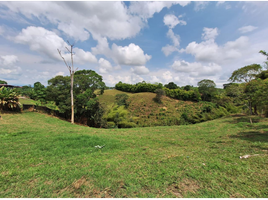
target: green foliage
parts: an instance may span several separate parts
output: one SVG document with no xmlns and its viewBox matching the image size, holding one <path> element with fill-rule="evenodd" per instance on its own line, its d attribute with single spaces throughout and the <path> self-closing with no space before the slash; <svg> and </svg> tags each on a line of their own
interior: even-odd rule
<svg viewBox="0 0 268 200">
<path fill-rule="evenodd" d="M 75 72 L 74 77 L 74 86 L 73 90 L 74 94 L 74 101 L 75 119 L 76 121 L 80 119 L 87 118 L 87 124 L 90 126 L 100 127 L 102 123 L 101 120 L 101 116 L 104 112 L 100 105 L 97 97 L 94 91 L 98 89 L 102 95 L 106 84 L 102 81 L 102 77 L 95 72 L 91 70 L 83 70 Z M 64 76 L 56 76 L 48 81 L 47 94 L 47 100 L 54 101 L 56 105 L 61 113 L 65 113 L 65 118 L 70 118 L 71 112 L 70 82 L 70 77 L 68 76 L 62 77 Z"/>
<path fill-rule="evenodd" d="M 34 88 L 30 85 L 26 85 L 24 86 L 20 87 L 22 88 L 17 88 L 19 93 L 20 93 L 20 95 L 27 97 L 31 99 L 35 98 L 34 97 Z"/>
<path fill-rule="evenodd" d="M 161 103 L 161 99 L 163 95 L 164 96 L 165 95 L 165 91 L 162 89 L 157 89 L 154 91 L 156 94 L 156 95 L 154 99 L 154 101 L 158 102 L 156 103 Z"/>
<path fill-rule="evenodd" d="M 0 84 L 7 84 L 7 82 L 3 80 L 0 80 Z"/>
<path fill-rule="evenodd" d="M 199 91 L 202 95 L 202 100 L 205 101 L 211 101 L 216 94 L 217 92 L 216 87 L 216 83 L 215 85 L 214 81 L 207 79 L 205 79 L 198 82 L 198 89 Z"/>
<path fill-rule="evenodd" d="M 235 82 L 248 82 L 252 80 L 252 79 L 256 77 L 256 75 L 260 73 L 262 68 L 259 64 L 252 64 L 238 69 L 234 71 L 229 79 L 230 81 Z"/>
<path fill-rule="evenodd" d="M 118 106 L 124 105 L 126 108 L 128 107 L 130 102 L 128 101 L 129 97 L 128 95 L 123 93 L 124 94 L 116 94 L 115 97 L 116 102 Z"/>
<path fill-rule="evenodd" d="M 121 91 L 134 93 L 145 92 L 153 92 L 157 89 L 162 89 L 163 87 L 164 86 L 160 83 L 156 84 L 146 83 L 145 81 L 137 83 L 132 85 L 133 84 L 122 83 L 121 81 L 115 85 L 115 87 L 116 89 Z"/>
<path fill-rule="evenodd" d="M 176 99 L 180 100 L 189 101 L 199 101 L 201 100 L 201 96 L 199 92 L 195 89 L 187 91 L 182 89 L 172 89 L 164 88 L 164 90 L 166 94 L 166 96 Z"/>
<path fill-rule="evenodd" d="M 20 111 L 20 106 L 21 104 L 19 102 L 19 94 L 17 90 L 16 89 L 12 89 L 4 87 L 1 87 L 0 90 L 0 111 L 4 110 L 7 111 Z"/>
<path fill-rule="evenodd" d="M 264 70 L 266 71 L 263 71 L 257 75 L 256 74 L 256 78 L 259 78 L 263 80 L 268 78 L 268 70 Z"/>
<path fill-rule="evenodd" d="M 245 93 L 248 97 L 250 101 L 251 101 L 253 105 L 259 105 L 261 106 L 268 105 L 268 79 L 263 80 L 261 79 L 255 79 L 257 80 L 253 80 L 246 84 L 245 89 Z"/>
<path fill-rule="evenodd" d="M 33 92 L 32 97 L 32 99 L 40 101 L 42 105 L 43 104 L 46 103 L 46 90 L 45 86 L 40 83 L 41 82 L 37 82 L 35 83 L 34 84 Z"/>
<path fill-rule="evenodd" d="M 177 89 L 178 87 L 174 82 L 170 82 L 167 84 L 163 86 L 167 88 L 170 89 Z"/>
<path fill-rule="evenodd" d="M 129 114 L 128 110 L 126 110 L 124 105 L 121 106 L 115 105 L 103 116 L 103 119 L 107 121 L 107 123 L 106 127 L 109 128 L 115 128 L 113 127 L 122 128 L 129 128 L 136 127 L 136 125 L 133 121 L 129 115 Z"/>
<path fill-rule="evenodd" d="M 182 88 L 187 91 L 188 91 L 192 89 L 194 87 L 190 85 L 187 85 Z"/>
</svg>

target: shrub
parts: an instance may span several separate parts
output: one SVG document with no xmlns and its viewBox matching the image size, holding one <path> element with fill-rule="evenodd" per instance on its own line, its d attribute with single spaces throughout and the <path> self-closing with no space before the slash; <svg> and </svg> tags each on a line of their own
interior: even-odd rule
<svg viewBox="0 0 268 200">
<path fill-rule="evenodd" d="M 165 91 L 162 89 L 157 89 L 154 91 L 156 94 L 156 98 L 155 96 L 154 101 L 158 102 L 156 103 L 161 103 L 161 99 L 163 95 L 164 96 L 165 95 Z"/>
</svg>

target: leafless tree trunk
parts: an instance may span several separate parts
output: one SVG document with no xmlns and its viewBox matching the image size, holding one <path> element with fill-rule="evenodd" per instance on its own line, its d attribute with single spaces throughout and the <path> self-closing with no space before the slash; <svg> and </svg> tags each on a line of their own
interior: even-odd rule
<svg viewBox="0 0 268 200">
<path fill-rule="evenodd" d="M 71 96 L 71 123 L 74 124 L 74 104 L 73 91 L 74 75 L 74 74 L 77 69 L 77 67 L 75 71 L 74 69 L 73 62 L 73 50 L 74 44 L 71 45 L 68 40 L 68 44 L 70 45 L 70 50 L 67 46 L 66 48 L 67 50 L 71 55 L 71 66 L 69 65 L 68 64 L 62 55 L 60 50 L 58 49 L 57 49 L 59 53 L 59 54 L 63 60 L 68 69 L 70 73 L 71 83 L 71 92 L 70 90 Z"/>
</svg>

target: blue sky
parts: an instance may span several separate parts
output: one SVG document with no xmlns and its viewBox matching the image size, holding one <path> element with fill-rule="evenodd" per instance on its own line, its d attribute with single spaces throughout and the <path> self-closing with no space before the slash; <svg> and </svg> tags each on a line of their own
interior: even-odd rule
<svg viewBox="0 0 268 200">
<path fill-rule="evenodd" d="M 57 49 L 61 50 L 67 61 L 70 57 L 65 50 L 67 40 L 75 44 L 74 66 L 80 69 L 91 69 L 102 75 L 107 86 L 113 86 L 120 81 L 128 83 L 136 83 L 144 80 L 151 83 L 160 82 L 164 84 L 172 81 L 181 87 L 188 84 L 196 86 L 201 79 L 212 79 L 219 88 L 227 82 L 232 72 L 237 69 L 253 63 L 263 64 L 265 57 L 257 52 L 264 50 L 268 51 L 268 1 L 259 2 L 251 1 L 242 2 L 228 1 L 190 2 L 186 1 L 162 2 L 158 1 L 150 2 L 121 2 L 117 1 L 101 2 L 52 2 L 48 1 L 42 2 L 8 2 L 0 1 L 0 79 L 15 85 L 32 85 L 38 81 L 47 86 L 48 80 L 58 75 L 69 75 L 69 71 L 58 54 Z"/>
</svg>

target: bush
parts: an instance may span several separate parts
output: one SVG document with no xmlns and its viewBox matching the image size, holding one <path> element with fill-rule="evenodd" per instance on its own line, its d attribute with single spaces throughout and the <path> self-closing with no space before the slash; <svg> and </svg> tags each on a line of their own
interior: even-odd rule
<svg viewBox="0 0 268 200">
<path fill-rule="evenodd" d="M 156 97 L 154 99 L 155 102 L 160 103 L 161 103 L 161 99 L 163 95 L 164 96 L 165 95 L 165 91 L 162 89 L 156 89 L 154 92 L 156 93 Z"/>
</svg>

